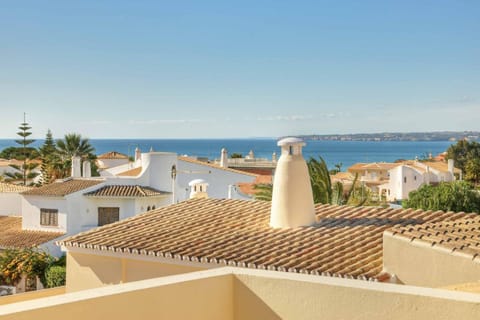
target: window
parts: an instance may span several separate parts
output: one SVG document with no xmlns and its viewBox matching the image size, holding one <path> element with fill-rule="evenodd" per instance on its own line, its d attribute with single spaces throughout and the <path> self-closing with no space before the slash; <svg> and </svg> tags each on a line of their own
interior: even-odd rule
<svg viewBox="0 0 480 320">
<path fill-rule="evenodd" d="M 108 224 L 119 221 L 119 207 L 99 207 L 98 210 L 98 226 L 102 226 Z"/>
<path fill-rule="evenodd" d="M 415 174 L 414 178 L 415 182 L 417 180 L 417 176 Z"/>
<path fill-rule="evenodd" d="M 407 177 L 405 175 L 404 179 L 404 183 L 407 183 Z"/>
<path fill-rule="evenodd" d="M 289 155 L 293 155 L 293 146 L 289 146 Z"/>
<path fill-rule="evenodd" d="M 40 211 L 40 225 L 43 226 L 58 226 L 58 210 L 56 209 L 49 209 L 41 208 Z"/>
<path fill-rule="evenodd" d="M 147 211 L 150 211 L 151 209 L 151 207 L 149 205 L 147 208 Z"/>
<path fill-rule="evenodd" d="M 152 207 L 152 209 L 153 211 L 156 207 L 154 204 Z"/>
</svg>

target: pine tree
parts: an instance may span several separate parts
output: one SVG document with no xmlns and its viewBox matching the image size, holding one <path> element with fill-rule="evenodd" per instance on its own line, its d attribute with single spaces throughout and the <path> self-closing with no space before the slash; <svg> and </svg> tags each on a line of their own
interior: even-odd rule
<svg viewBox="0 0 480 320">
<path fill-rule="evenodd" d="M 41 169 L 42 176 L 41 183 L 43 185 L 51 183 L 57 176 L 56 171 L 59 165 L 60 160 L 58 154 L 52 135 L 50 128 L 46 134 L 46 138 L 44 143 L 39 149 L 41 157 L 42 162 Z"/>
<path fill-rule="evenodd" d="M 22 138 L 14 141 L 21 146 L 22 154 L 21 159 L 17 160 L 23 160 L 23 165 L 21 166 L 11 165 L 16 169 L 21 172 L 17 173 L 6 173 L 7 181 L 17 181 L 19 180 L 23 182 L 23 186 L 27 184 L 27 180 L 33 179 L 39 174 L 32 172 L 38 165 L 34 163 L 30 162 L 28 148 L 29 145 L 36 141 L 28 138 L 32 133 L 28 130 L 32 129 L 26 121 L 26 113 L 24 113 L 24 120 L 17 129 L 21 130 L 16 134 Z"/>
</svg>

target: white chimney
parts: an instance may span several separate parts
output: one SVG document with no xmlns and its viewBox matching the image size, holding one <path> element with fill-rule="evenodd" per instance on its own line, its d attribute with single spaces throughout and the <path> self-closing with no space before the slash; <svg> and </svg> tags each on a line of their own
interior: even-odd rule
<svg viewBox="0 0 480 320">
<path fill-rule="evenodd" d="M 454 172 L 454 159 L 448 159 L 448 172 L 450 172 L 453 176 Z"/>
<path fill-rule="evenodd" d="M 272 155 L 272 162 L 277 162 L 277 156 L 276 152 L 273 152 Z"/>
<path fill-rule="evenodd" d="M 91 176 L 91 165 L 90 161 L 87 160 L 83 162 L 82 167 L 82 176 L 85 178 L 90 178 Z"/>
<path fill-rule="evenodd" d="M 81 158 L 77 156 L 73 156 L 71 160 L 71 177 L 73 178 L 77 178 L 81 177 Z"/>
<path fill-rule="evenodd" d="M 205 180 L 201 179 L 196 179 L 189 182 L 189 185 L 191 189 L 190 195 L 190 199 L 195 198 L 208 198 L 207 190 L 208 184 Z"/>
<path fill-rule="evenodd" d="M 226 149 L 224 148 L 222 148 L 221 151 L 220 166 L 224 168 L 227 168 L 228 166 L 228 153 Z"/>
<path fill-rule="evenodd" d="M 141 152 L 139 148 L 137 147 L 136 146 L 135 153 L 135 161 L 137 161 L 141 159 Z"/>
<path fill-rule="evenodd" d="M 280 157 L 278 161 L 274 178 L 270 222 L 270 226 L 274 228 L 293 228 L 301 226 L 306 226 L 314 224 L 316 220 L 313 197 L 307 164 L 302 155 L 302 148 L 305 144 L 302 139 L 294 138 L 286 138 L 279 141 L 278 144 L 282 149 Z"/>
<path fill-rule="evenodd" d="M 246 158 L 249 159 L 253 159 L 255 158 L 253 150 L 250 150 Z"/>
</svg>

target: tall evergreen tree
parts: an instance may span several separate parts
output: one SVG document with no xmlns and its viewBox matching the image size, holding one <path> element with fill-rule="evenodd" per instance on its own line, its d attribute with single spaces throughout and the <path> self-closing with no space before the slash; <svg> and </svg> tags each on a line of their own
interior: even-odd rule
<svg viewBox="0 0 480 320">
<path fill-rule="evenodd" d="M 46 138 L 44 143 L 39 149 L 42 162 L 41 170 L 42 174 L 41 184 L 43 185 L 51 183 L 58 175 L 57 171 L 60 167 L 60 160 L 50 128 L 46 134 Z"/>
<path fill-rule="evenodd" d="M 13 165 L 10 166 L 21 172 L 17 173 L 6 173 L 7 181 L 22 181 L 24 186 L 27 184 L 27 180 L 34 179 L 38 174 L 32 171 L 39 165 L 34 163 L 30 162 L 29 154 L 28 149 L 29 150 L 28 146 L 36 140 L 27 138 L 32 134 L 29 130 L 32 129 L 26 121 L 26 113 L 24 113 L 24 120 L 17 129 L 21 130 L 17 132 L 17 135 L 21 137 L 21 139 L 16 139 L 15 142 L 21 146 L 22 154 L 19 160 L 23 160 L 23 166 Z"/>
</svg>

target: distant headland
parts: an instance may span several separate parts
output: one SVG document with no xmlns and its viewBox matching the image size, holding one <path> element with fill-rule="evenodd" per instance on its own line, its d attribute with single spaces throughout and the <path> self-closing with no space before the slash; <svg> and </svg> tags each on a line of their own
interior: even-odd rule
<svg viewBox="0 0 480 320">
<path fill-rule="evenodd" d="M 318 140 L 341 141 L 456 141 L 464 139 L 472 141 L 480 141 L 480 131 L 439 131 L 437 132 L 411 132 L 407 133 L 397 132 L 369 133 L 343 134 L 328 134 L 318 135 L 320 134 L 305 135 L 299 136 L 306 140 Z"/>
</svg>

